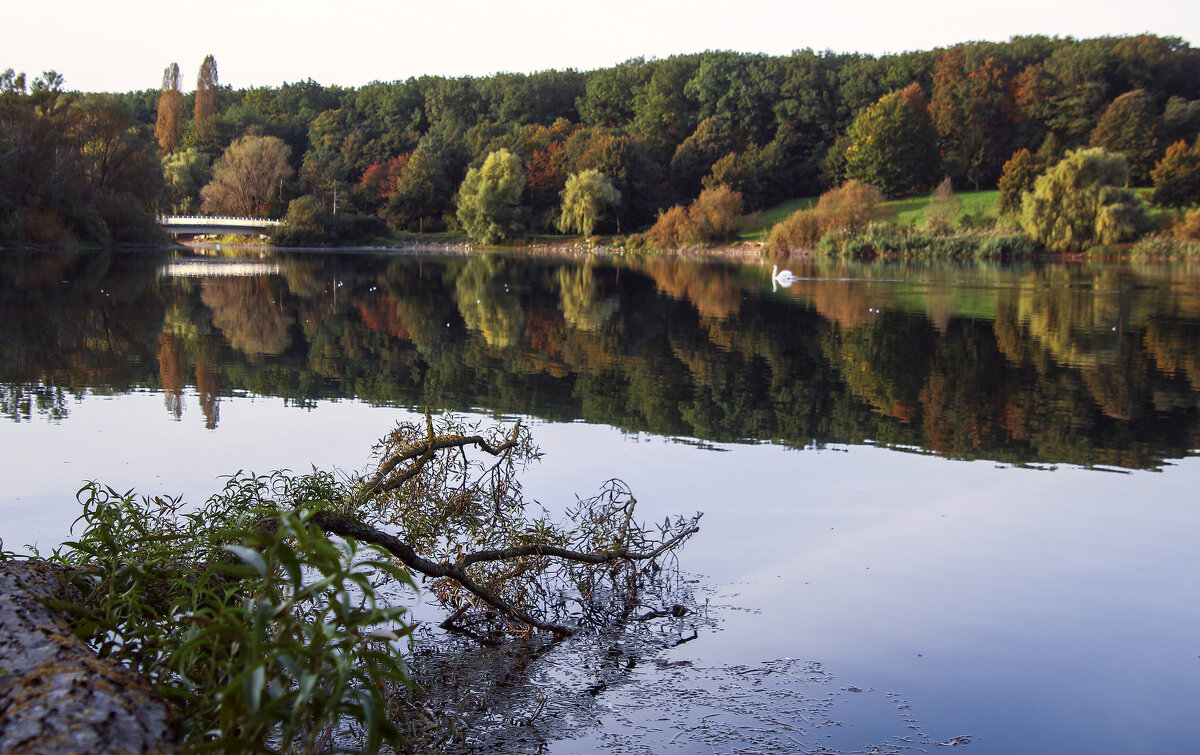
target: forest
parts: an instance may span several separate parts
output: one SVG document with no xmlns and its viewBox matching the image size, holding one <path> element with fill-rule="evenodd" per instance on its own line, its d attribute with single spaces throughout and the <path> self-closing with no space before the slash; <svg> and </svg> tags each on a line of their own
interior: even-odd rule
<svg viewBox="0 0 1200 755">
<path fill-rule="evenodd" d="M 161 90 L 87 95 L 69 91 L 64 76 L 51 71 L 31 81 L 9 69 L 0 79 L 0 239 L 21 243 L 79 242 L 109 244 L 154 238 L 153 214 L 250 214 L 289 218 L 292 235 L 276 242 L 327 243 L 401 232 L 461 231 L 487 242 L 565 231 L 625 234 L 642 231 L 711 190 L 737 195 L 736 211 L 753 212 L 795 197 L 815 197 L 850 180 L 872 185 L 889 197 L 929 191 L 947 179 L 959 190 L 1016 186 L 1022 192 L 1071 151 L 1092 146 L 1124 157 L 1126 185 L 1156 188 L 1154 202 L 1185 208 L 1200 199 L 1200 52 L 1181 39 L 1146 35 L 1079 40 L 1033 36 L 885 56 L 801 50 L 785 56 L 715 51 L 657 59 L 633 59 L 609 68 L 454 78 L 424 76 L 348 89 L 309 81 L 240 90 L 219 85 L 216 60 L 207 58 L 192 89 L 184 87 L 178 65 L 167 66 Z"/>
</svg>

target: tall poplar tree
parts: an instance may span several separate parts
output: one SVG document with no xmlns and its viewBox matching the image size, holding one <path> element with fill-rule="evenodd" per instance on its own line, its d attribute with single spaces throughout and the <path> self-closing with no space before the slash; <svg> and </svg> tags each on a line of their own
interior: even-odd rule
<svg viewBox="0 0 1200 755">
<path fill-rule="evenodd" d="M 203 62 L 198 75 L 194 114 L 195 125 L 199 126 L 215 114 L 217 110 L 218 80 L 217 65 L 212 55 L 207 55 Z"/>
<path fill-rule="evenodd" d="M 155 134 L 161 155 L 175 151 L 179 146 L 181 131 L 182 105 L 182 94 L 180 90 L 180 72 L 178 64 L 173 62 L 165 69 L 160 96 L 158 102 Z"/>
</svg>

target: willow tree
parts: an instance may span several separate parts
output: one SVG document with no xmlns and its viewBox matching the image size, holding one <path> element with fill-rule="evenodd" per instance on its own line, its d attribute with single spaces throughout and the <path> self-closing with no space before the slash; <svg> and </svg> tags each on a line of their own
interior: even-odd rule
<svg viewBox="0 0 1200 755">
<path fill-rule="evenodd" d="M 198 126 L 217 113 L 218 79 L 217 66 L 213 55 L 208 55 L 204 60 L 199 71 L 195 101 L 194 116 L 195 125 Z"/>
<path fill-rule="evenodd" d="M 593 169 L 570 175 L 561 194 L 562 200 L 561 215 L 557 225 L 565 233 L 575 231 L 588 238 L 592 235 L 595 225 L 606 209 L 615 207 L 621 202 L 621 193 L 612 184 L 608 177 Z"/>
<path fill-rule="evenodd" d="M 157 107 L 157 118 L 155 132 L 161 154 L 171 153 L 177 149 L 180 143 L 182 111 L 182 94 L 180 90 L 180 72 L 178 64 L 173 62 L 164 71 L 162 86 Z"/>
<path fill-rule="evenodd" d="M 485 244 L 492 244 L 511 237 L 522 228 L 522 209 L 520 204 L 525 181 L 520 158 L 506 149 L 490 153 L 480 168 L 471 168 L 460 187 L 457 216 L 464 229 L 472 240 Z"/>
<path fill-rule="evenodd" d="M 1032 192 L 1024 194 L 1020 222 L 1027 235 L 1052 251 L 1082 251 L 1097 245 L 1119 243 L 1133 239 L 1146 226 L 1146 210 L 1141 198 L 1132 190 L 1125 188 L 1129 174 L 1125 157 L 1097 148 L 1069 151 L 1065 158 L 1036 180 Z"/>
</svg>

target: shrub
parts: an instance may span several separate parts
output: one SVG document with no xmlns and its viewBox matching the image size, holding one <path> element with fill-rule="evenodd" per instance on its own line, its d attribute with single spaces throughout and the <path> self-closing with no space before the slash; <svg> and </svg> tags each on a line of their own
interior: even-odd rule
<svg viewBox="0 0 1200 755">
<path fill-rule="evenodd" d="M 1200 241 L 1200 207 L 1188 211 L 1174 228 L 1174 232 L 1175 236 L 1181 239 Z"/>
<path fill-rule="evenodd" d="M 285 224 L 277 227 L 271 235 L 273 245 L 288 247 L 319 246 L 329 246 L 341 244 L 367 243 L 388 236 L 390 232 L 385 222 L 378 217 L 344 213 L 335 216 L 328 214 L 316 199 L 309 194 L 292 201 L 283 219 Z"/>
<path fill-rule="evenodd" d="M 821 196 L 816 207 L 808 210 L 800 210 L 773 228 L 766 242 L 766 250 L 777 253 L 813 248 L 823 235 L 832 231 L 860 228 L 866 225 L 878 216 L 878 208 L 884 199 L 882 192 L 874 186 L 852 179 L 839 187 L 830 190 Z"/>
<path fill-rule="evenodd" d="M 872 224 L 864 228 L 838 230 L 825 235 L 815 248 L 816 253 L 823 256 L 865 260 L 964 259 L 984 259 L 995 260 L 1028 259 L 1037 255 L 1038 246 L 1022 234 L 932 233 L 905 226 L 886 224 Z"/>
<path fill-rule="evenodd" d="M 704 190 L 688 209 L 689 218 L 696 228 L 698 237 L 704 241 L 718 241 L 732 238 L 738 230 L 743 211 L 742 195 L 726 186 L 716 186 Z"/>
<path fill-rule="evenodd" d="M 933 193 L 925 210 L 925 229 L 935 233 L 948 233 L 952 230 L 955 220 L 961 209 L 962 202 L 954 194 L 951 179 L 947 176 L 938 186 Z"/>
<path fill-rule="evenodd" d="M 646 239 L 652 247 L 663 249 L 674 249 L 694 243 L 695 231 L 686 208 L 677 205 L 660 214 L 654 225 L 646 233 Z"/>
<path fill-rule="evenodd" d="M 707 189 L 687 208 L 678 205 L 660 214 L 654 225 L 646 234 L 646 239 L 652 246 L 662 249 L 674 249 L 699 244 L 726 240 L 734 236 L 740 224 L 743 206 L 741 194 L 726 187 L 720 186 Z"/>
</svg>

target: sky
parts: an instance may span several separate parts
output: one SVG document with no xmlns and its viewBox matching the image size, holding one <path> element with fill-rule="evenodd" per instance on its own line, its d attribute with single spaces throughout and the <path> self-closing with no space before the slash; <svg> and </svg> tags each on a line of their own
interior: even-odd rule
<svg viewBox="0 0 1200 755">
<path fill-rule="evenodd" d="M 969 0 L 860 0 L 848 3 L 804 0 L 738 0 L 731 2 L 640 0 L 499 2 L 487 0 L 429 2 L 357 0 L 309 1 L 201 0 L 188 4 L 141 0 L 60 0 L 49 7 L 26 1 L 6 8 L 0 39 L 0 71 L 10 68 L 33 77 L 52 68 L 65 76 L 67 89 L 83 91 L 127 91 L 160 88 L 164 68 L 174 61 L 180 65 L 185 90 L 192 90 L 202 60 L 210 53 L 217 61 L 220 83 L 237 89 L 313 79 L 323 85 L 361 86 L 372 81 L 393 81 L 421 75 L 472 76 L 569 68 L 584 71 L 611 66 L 634 57 L 663 58 L 676 54 L 720 50 L 781 55 L 800 48 L 880 54 L 936 48 L 973 40 L 1005 41 L 1014 36 L 1037 34 L 1083 38 L 1153 33 L 1200 45 L 1200 4 L 1193 0 L 1012 0 L 982 3 Z"/>
</svg>

